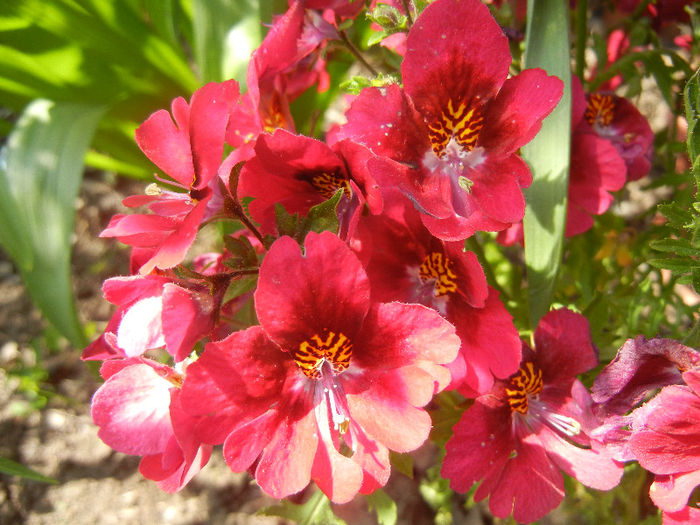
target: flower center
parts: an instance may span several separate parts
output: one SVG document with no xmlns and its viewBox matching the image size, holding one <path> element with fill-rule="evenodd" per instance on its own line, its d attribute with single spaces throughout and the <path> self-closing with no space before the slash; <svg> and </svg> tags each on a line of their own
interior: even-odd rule
<svg viewBox="0 0 700 525">
<path fill-rule="evenodd" d="M 324 329 L 323 335 L 315 334 L 300 344 L 298 349 L 294 351 L 293 358 L 304 374 L 311 379 L 321 378 L 323 362 L 328 362 L 334 372 L 339 373 L 345 370 L 349 367 L 353 347 L 352 342 L 343 334 Z"/>
<path fill-rule="evenodd" d="M 529 396 L 537 396 L 542 390 L 543 386 L 542 375 L 542 371 L 531 362 L 526 362 L 519 370 L 517 374 L 512 376 L 505 390 L 508 397 L 508 402 L 512 412 L 519 412 L 523 414 L 527 414 L 529 403 Z"/>
<path fill-rule="evenodd" d="M 340 189 L 342 188 L 345 196 L 351 197 L 352 193 L 348 179 L 335 173 L 322 172 L 322 173 L 313 175 L 310 181 L 312 185 L 324 198 L 329 199 Z"/>
<path fill-rule="evenodd" d="M 608 126 L 612 122 L 614 115 L 615 104 L 612 96 L 594 93 L 589 95 L 586 109 L 584 116 L 591 125 L 597 124 L 603 126 Z"/>
<path fill-rule="evenodd" d="M 436 156 L 441 157 L 451 138 L 454 138 L 464 151 L 471 151 L 475 146 L 479 133 L 483 126 L 484 118 L 480 107 L 476 106 L 468 108 L 466 102 L 462 102 L 455 108 L 452 99 L 450 99 L 445 110 L 437 121 L 429 125 L 429 139 L 433 150 Z"/>
<path fill-rule="evenodd" d="M 457 276 L 453 270 L 453 263 L 450 259 L 439 252 L 433 252 L 428 254 L 418 269 L 420 279 L 425 283 L 434 279 L 434 292 L 435 296 L 439 296 L 456 292 L 458 288 L 456 282 Z"/>
</svg>

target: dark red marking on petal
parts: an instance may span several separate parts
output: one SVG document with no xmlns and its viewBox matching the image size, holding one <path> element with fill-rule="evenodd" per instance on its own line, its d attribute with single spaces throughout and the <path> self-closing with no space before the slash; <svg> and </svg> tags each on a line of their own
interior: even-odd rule
<svg viewBox="0 0 700 525">
<path fill-rule="evenodd" d="M 306 376 L 312 379 L 318 379 L 321 375 L 321 367 L 324 361 L 328 361 L 335 372 L 340 373 L 349 367 L 353 344 L 343 333 L 325 330 L 323 335 L 315 334 L 300 344 L 293 354 L 295 361 Z"/>
<path fill-rule="evenodd" d="M 450 98 L 438 121 L 429 124 L 429 137 L 432 148 L 437 156 L 441 156 L 451 138 L 454 138 L 465 151 L 471 151 L 474 147 L 484 123 L 484 119 L 480 106 L 473 106 L 468 108 L 467 103 L 463 101 L 456 107 Z"/>
<path fill-rule="evenodd" d="M 615 112 L 615 103 L 613 97 L 610 95 L 605 95 L 597 93 L 589 94 L 586 110 L 584 114 L 587 121 L 592 125 L 596 123 L 603 126 L 609 126 L 613 119 Z"/>
<path fill-rule="evenodd" d="M 419 268 L 419 275 L 422 281 L 426 282 L 431 279 L 435 279 L 435 295 L 439 296 L 457 292 L 458 288 L 456 280 L 457 276 L 453 270 L 453 261 L 440 252 L 432 252 L 426 256 Z"/>
<path fill-rule="evenodd" d="M 528 399 L 530 395 L 538 395 L 542 390 L 543 386 L 542 375 L 542 371 L 531 362 L 527 362 L 519 369 L 518 373 L 511 378 L 505 391 L 508 396 L 508 402 L 512 412 L 516 411 L 526 415 L 528 409 Z"/>
<path fill-rule="evenodd" d="M 321 172 L 311 176 L 310 181 L 312 185 L 324 198 L 329 199 L 340 189 L 342 188 L 346 197 L 351 197 L 352 193 L 348 179 L 345 177 L 336 173 Z"/>
</svg>

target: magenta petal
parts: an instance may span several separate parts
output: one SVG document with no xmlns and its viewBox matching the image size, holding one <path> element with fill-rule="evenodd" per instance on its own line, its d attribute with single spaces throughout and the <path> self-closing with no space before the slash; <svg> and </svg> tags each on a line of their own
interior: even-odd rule
<svg viewBox="0 0 700 525">
<path fill-rule="evenodd" d="M 563 308 L 548 312 L 540 321 L 535 331 L 534 337 L 537 354 L 537 362 L 543 372 L 543 378 L 546 384 L 573 377 L 590 369 L 597 365 L 598 361 L 597 352 L 592 343 L 588 321 L 584 316 Z"/>
<path fill-rule="evenodd" d="M 318 444 L 318 437 L 314 412 L 312 411 L 301 419 L 296 421 L 284 420 L 276 429 L 274 435 L 270 436 L 269 441 L 263 452 L 255 472 L 255 477 L 262 490 L 274 497 L 280 499 L 301 491 L 310 481 L 311 471 Z"/>
<path fill-rule="evenodd" d="M 496 485 L 491 492 L 489 500 L 489 508 L 495 517 L 506 518 L 512 513 L 514 520 L 523 523 L 528 523 L 541 518 L 560 504 L 564 496 L 563 478 L 560 472 L 548 458 L 543 448 L 537 443 L 534 435 L 528 435 L 521 443 L 516 452 L 516 456 L 508 461 Z M 478 496 L 481 491 L 483 485 L 477 491 Z"/>
<path fill-rule="evenodd" d="M 490 155 L 509 155 L 532 140 L 539 130 L 543 119 L 554 109 L 561 97 L 563 90 L 563 82 L 555 76 L 548 76 L 543 69 L 528 69 L 506 80 L 498 94 L 489 104 L 485 117 L 485 126 L 479 137 L 478 144 L 486 149 Z"/>
<path fill-rule="evenodd" d="M 104 442 L 117 451 L 135 455 L 149 455 L 162 452 L 173 434 L 169 412 L 171 383 L 156 373 L 153 368 L 145 364 L 134 364 L 111 376 L 95 393 L 92 400 L 91 412 L 94 423 L 101 428 L 97 434 Z"/>
<path fill-rule="evenodd" d="M 598 375 L 592 388 L 592 397 L 595 402 L 604 404 L 607 412 L 620 414 L 626 412 L 642 399 L 648 390 L 682 382 L 680 370 L 688 370 L 700 366 L 700 353 L 674 340 L 659 338 L 647 340 L 641 335 L 634 339 L 630 339 L 625 342 L 612 362 Z"/>
<path fill-rule="evenodd" d="M 618 485 L 623 473 L 623 465 L 613 460 L 610 452 L 600 446 L 589 449 L 580 448 L 566 441 L 562 437 L 545 426 L 539 430 L 537 435 L 545 447 L 550 458 L 565 472 L 587 486 L 599 490 L 609 490 Z"/>
<path fill-rule="evenodd" d="M 223 453 L 226 462 L 234 472 L 242 472 L 249 468 L 258 457 L 274 433 L 275 428 L 279 423 L 278 414 L 273 410 L 269 410 L 258 417 L 236 428 L 225 440 Z"/>
<path fill-rule="evenodd" d="M 657 476 L 651 486 L 649 494 L 653 502 L 661 509 L 668 512 L 674 512 L 682 510 L 688 503 L 690 496 L 693 491 L 700 483 L 700 470 L 677 475 Z"/>
<path fill-rule="evenodd" d="M 166 284 L 163 288 L 162 303 L 163 301 L 162 326 L 166 347 L 169 353 L 174 356 L 176 362 L 182 361 L 193 352 L 195 343 L 213 329 L 214 323 L 214 301 L 211 295 L 205 292 L 199 293 L 185 289 L 174 284 Z"/>
<path fill-rule="evenodd" d="M 173 122 L 169 113 L 165 110 L 159 110 L 154 113 L 142 124 L 137 129 L 135 134 L 137 143 L 146 156 L 157 166 L 167 174 L 185 187 L 189 187 L 194 177 L 194 169 L 188 129 L 179 122 L 177 127 Z M 177 104 L 186 104 L 185 100 L 180 98 L 173 101 L 173 114 Z"/>
<path fill-rule="evenodd" d="M 193 188 L 200 189 L 207 187 L 211 179 L 215 177 L 223 156 L 224 142 L 229 116 L 238 100 L 239 94 L 238 84 L 234 79 L 221 83 L 209 83 L 197 90 L 192 96 L 190 106 L 189 133 L 196 177 L 192 182 Z"/>
<path fill-rule="evenodd" d="M 224 340 L 208 344 L 200 358 L 189 366 L 182 389 L 182 402 L 185 409 L 194 416 L 206 416 L 198 425 L 198 431 L 206 443 L 219 444 L 235 429 L 268 410 L 270 406 L 279 399 L 285 379 L 291 373 L 297 373 L 297 366 L 278 346 L 271 342 L 258 325 L 243 331 L 235 332 Z"/>
<path fill-rule="evenodd" d="M 268 336 L 286 350 L 295 349 L 305 340 L 326 330 L 339 331 L 352 340 L 359 329 L 369 307 L 369 281 L 358 259 L 342 241 L 330 232 L 318 234 L 312 232 L 306 237 L 304 256 L 295 241 L 289 237 L 282 237 L 273 243 L 261 266 L 259 284 L 255 294 L 256 311 L 261 324 Z"/>
<path fill-rule="evenodd" d="M 357 342 L 353 356 L 353 363 L 361 368 L 381 371 L 410 364 L 414 359 L 425 360 L 440 364 L 448 363 L 455 358 L 460 344 L 453 326 L 432 309 L 416 304 L 387 303 L 376 305 L 371 309 L 363 326 L 361 337 Z"/>
<path fill-rule="evenodd" d="M 359 424 L 369 437 L 378 441 L 390 449 L 399 452 L 408 452 L 414 450 L 423 444 L 428 437 L 431 426 L 431 419 L 426 411 L 412 406 L 405 401 L 406 394 L 404 390 L 413 385 L 396 385 L 389 377 L 385 378 L 384 384 L 374 383 L 372 388 L 356 395 L 347 394 L 347 399 L 352 419 Z"/>
<path fill-rule="evenodd" d="M 460 492 L 466 492 L 477 482 L 493 474 L 496 478 L 507 462 L 510 453 L 516 445 L 513 434 L 509 407 L 500 405 L 485 396 L 476 400 L 473 405 L 464 412 L 459 421 L 453 428 L 453 434 L 445 446 L 446 453 L 441 472 L 444 477 L 450 480 L 450 488 Z"/>
<path fill-rule="evenodd" d="M 630 448 L 642 467 L 656 474 L 671 474 L 696 470 L 700 470 L 700 398 L 685 387 L 675 385 L 666 387 L 645 406 L 644 419 L 637 418 L 629 444 Z"/>
<path fill-rule="evenodd" d="M 507 39 L 486 6 L 478 0 L 437 0 L 428 6 L 421 14 L 407 36 L 407 50 L 402 66 L 402 75 L 406 91 L 413 99 L 420 113 L 437 119 L 450 98 L 456 103 L 462 100 L 488 100 L 505 81 L 511 61 L 511 57 Z"/>
<path fill-rule="evenodd" d="M 430 148 L 427 135 L 428 131 L 425 123 L 399 86 L 392 84 L 382 88 L 365 88 L 353 102 L 347 113 L 348 123 L 328 135 L 331 145 L 347 138 L 364 145 L 377 154 L 401 162 L 417 163 Z"/>
<path fill-rule="evenodd" d="M 354 460 L 339 453 L 329 432 L 332 424 L 328 417 L 328 408 L 325 402 L 315 410 L 318 432 L 321 437 L 314 460 L 311 473 L 312 478 L 323 492 L 335 503 L 345 503 L 351 500 L 358 492 L 362 484 L 363 474 L 361 468 Z"/>
</svg>

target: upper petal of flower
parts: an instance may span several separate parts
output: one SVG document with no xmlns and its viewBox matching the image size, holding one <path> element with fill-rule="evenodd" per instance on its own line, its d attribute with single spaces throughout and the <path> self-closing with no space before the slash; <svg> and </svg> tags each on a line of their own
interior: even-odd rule
<svg viewBox="0 0 700 525">
<path fill-rule="evenodd" d="M 402 66 L 402 73 L 405 89 L 428 124 L 439 121 L 450 100 L 455 108 L 464 101 L 467 105 L 479 106 L 496 94 L 506 78 L 511 61 L 507 39 L 486 6 L 478 0 L 436 0 L 423 11 L 411 29 L 407 39 L 407 50 Z"/>
<path fill-rule="evenodd" d="M 312 232 L 306 237 L 304 255 L 294 240 L 283 236 L 272 245 L 261 266 L 259 282 L 255 295 L 256 312 L 263 328 L 272 340 L 288 351 L 296 350 L 301 343 L 315 335 L 322 336 L 324 331 L 341 333 L 352 341 L 361 326 L 370 304 L 369 282 L 360 261 L 341 240 L 330 232 L 318 234 Z"/>
</svg>

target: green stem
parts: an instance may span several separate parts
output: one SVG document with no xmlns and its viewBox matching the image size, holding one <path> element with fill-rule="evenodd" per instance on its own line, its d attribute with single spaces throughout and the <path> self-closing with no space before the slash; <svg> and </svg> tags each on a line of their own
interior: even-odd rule
<svg viewBox="0 0 700 525">
<path fill-rule="evenodd" d="M 350 40 L 347 35 L 346 31 L 339 31 L 338 33 L 342 41 L 348 50 L 354 55 L 357 60 L 363 64 L 363 66 L 375 76 L 379 76 L 379 72 L 372 67 L 366 60 L 361 53 L 357 48 Z"/>
</svg>

